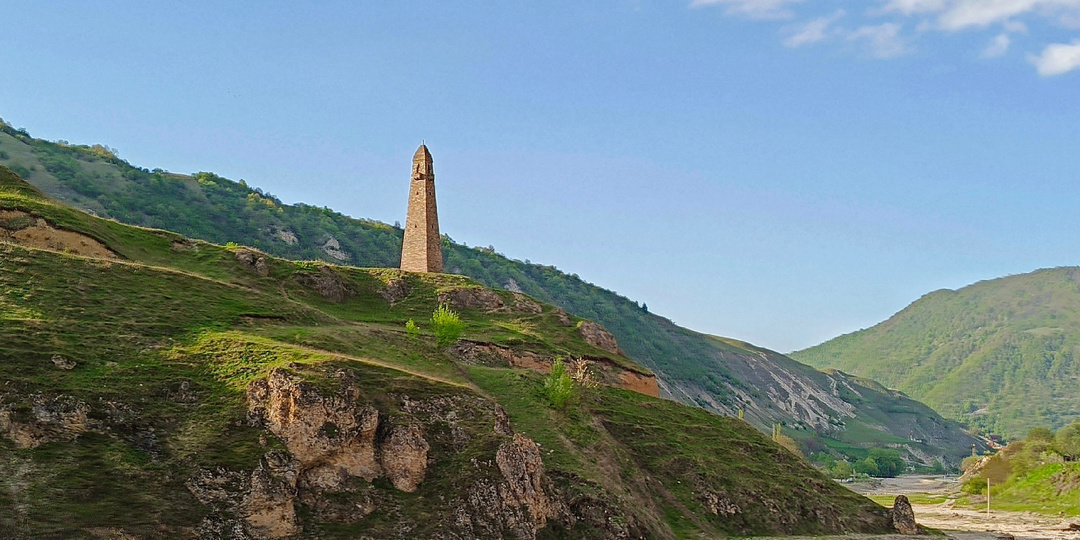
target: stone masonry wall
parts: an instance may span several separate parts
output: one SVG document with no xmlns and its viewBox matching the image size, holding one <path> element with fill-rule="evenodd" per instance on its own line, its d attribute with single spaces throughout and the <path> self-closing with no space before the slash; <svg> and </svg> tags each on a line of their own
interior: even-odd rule
<svg viewBox="0 0 1080 540">
<path fill-rule="evenodd" d="M 400 269 L 407 271 L 441 273 L 443 269 L 441 239 L 438 222 L 434 181 L 433 160 L 426 146 L 422 144 L 414 154 L 408 209 L 405 228 Z"/>
</svg>

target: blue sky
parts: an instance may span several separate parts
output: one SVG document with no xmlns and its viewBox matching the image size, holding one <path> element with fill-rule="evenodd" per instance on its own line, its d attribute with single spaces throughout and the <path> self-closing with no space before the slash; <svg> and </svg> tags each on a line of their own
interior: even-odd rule
<svg viewBox="0 0 1080 540">
<path fill-rule="evenodd" d="M 469 245 L 492 246 L 509 257 L 552 265 L 635 299 L 684 326 L 789 352 L 879 322 L 928 291 L 1043 267 L 1080 264 L 1080 0 L 729 0 L 546 2 L 36 2 L 8 0 L 0 12 L 6 42 L 0 54 L 0 117 L 40 138 L 107 144 L 135 165 L 187 173 L 207 170 L 260 187 L 288 202 L 301 201 L 391 223 L 404 218 L 410 156 L 423 138 L 434 155 L 443 232 Z"/>
</svg>

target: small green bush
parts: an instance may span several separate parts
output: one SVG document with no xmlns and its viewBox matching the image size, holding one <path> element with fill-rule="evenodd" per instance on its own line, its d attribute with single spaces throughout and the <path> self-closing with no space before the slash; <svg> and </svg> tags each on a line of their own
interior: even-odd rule
<svg viewBox="0 0 1080 540">
<path fill-rule="evenodd" d="M 571 375 L 567 370 L 562 358 L 556 358 L 551 367 L 549 373 L 544 382 L 544 389 L 547 397 L 552 407 L 560 410 L 564 409 L 572 402 L 576 392 L 573 379 Z"/>
<path fill-rule="evenodd" d="M 457 314 L 445 305 L 441 305 L 433 312 L 432 319 L 432 323 L 437 345 L 440 348 L 448 347 L 457 341 L 464 329 L 464 325 Z"/>
<path fill-rule="evenodd" d="M 980 477 L 976 477 L 966 481 L 962 487 L 962 491 L 971 494 L 981 494 L 985 492 L 987 487 L 987 479 Z"/>
<path fill-rule="evenodd" d="M 1058 430 L 1054 437 L 1053 448 L 1069 461 L 1076 460 L 1080 455 L 1080 420 L 1078 420 Z"/>
<path fill-rule="evenodd" d="M 413 319 L 409 319 L 405 325 L 405 329 L 408 336 L 412 339 L 417 339 L 419 335 L 419 329 Z"/>
</svg>

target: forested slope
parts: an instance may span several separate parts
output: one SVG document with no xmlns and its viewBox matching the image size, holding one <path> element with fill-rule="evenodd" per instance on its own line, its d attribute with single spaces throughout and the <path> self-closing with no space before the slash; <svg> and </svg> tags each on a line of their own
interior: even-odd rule
<svg viewBox="0 0 1080 540">
<path fill-rule="evenodd" d="M 941 290 L 926 295 L 883 323 L 792 354 L 794 358 L 820 368 L 835 368 L 874 379 L 901 390 L 926 403 L 948 417 L 978 425 L 985 430 L 1015 438 L 1038 426 L 1060 427 L 1080 416 L 1080 295 L 1080 268 L 1064 267 L 980 282 L 955 291 Z"/>
</svg>

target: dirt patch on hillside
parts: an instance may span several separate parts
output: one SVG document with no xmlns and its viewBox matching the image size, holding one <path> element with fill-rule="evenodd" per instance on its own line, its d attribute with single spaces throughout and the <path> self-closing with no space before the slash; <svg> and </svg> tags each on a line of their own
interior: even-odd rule
<svg viewBox="0 0 1080 540">
<path fill-rule="evenodd" d="M 659 397 L 659 388 L 657 378 L 653 375 L 647 375 L 624 370 L 620 375 L 621 387 L 627 389 L 650 396 Z"/>
<path fill-rule="evenodd" d="M 90 257 L 114 259 L 119 258 L 114 252 L 100 242 L 86 235 L 53 227 L 45 220 L 17 210 L 0 210 L 0 241 L 12 243 L 28 247 L 55 251 Z"/>
</svg>

